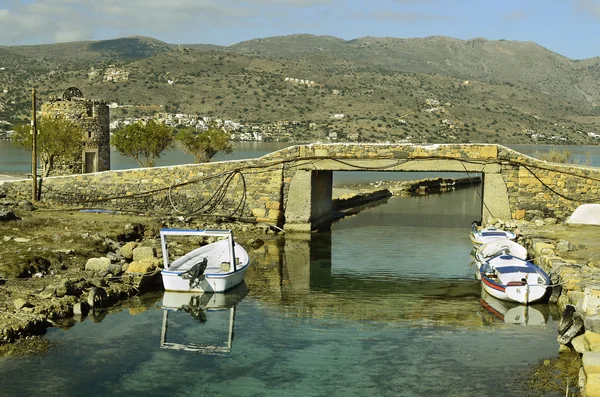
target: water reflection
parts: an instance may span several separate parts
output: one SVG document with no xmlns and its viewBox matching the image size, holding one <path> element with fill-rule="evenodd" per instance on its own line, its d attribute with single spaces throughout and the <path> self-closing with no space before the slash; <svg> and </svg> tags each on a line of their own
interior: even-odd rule
<svg viewBox="0 0 600 397">
<path fill-rule="evenodd" d="M 209 292 L 199 293 L 164 292 L 162 302 L 163 316 L 161 332 L 160 348 L 167 349 L 189 351 L 212 355 L 217 355 L 231 352 L 233 342 L 236 306 L 247 295 L 248 289 L 244 282 L 229 291 L 224 293 L 213 293 Z M 178 338 L 184 338 L 184 342 L 175 342 L 167 340 L 168 336 Z"/>
<path fill-rule="evenodd" d="M 543 303 L 528 305 L 521 305 L 515 302 L 511 302 L 500 300 L 490 295 L 481 287 L 481 296 L 480 303 L 482 308 L 486 310 L 489 316 L 484 317 L 484 323 L 491 324 L 498 321 L 508 324 L 514 324 L 528 326 L 543 326 L 547 325 L 551 310 L 550 305 Z"/>
</svg>

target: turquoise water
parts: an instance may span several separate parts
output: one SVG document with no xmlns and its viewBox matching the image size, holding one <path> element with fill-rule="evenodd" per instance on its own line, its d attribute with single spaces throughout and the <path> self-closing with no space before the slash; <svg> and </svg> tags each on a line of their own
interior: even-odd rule
<svg viewBox="0 0 600 397">
<path fill-rule="evenodd" d="M 222 306 L 206 304 L 203 314 L 195 317 L 183 310 L 165 312 L 160 293 L 136 299 L 102 318 L 87 319 L 67 330 L 51 328 L 45 337 L 53 343 L 47 355 L 14 359 L 0 358 L 0 382 L 3 396 L 88 396 L 427 396 L 518 396 L 539 394 L 528 392 L 522 382 L 524 372 L 537 362 L 558 355 L 557 332 L 553 306 L 535 305 L 530 310 L 544 320 L 538 325 L 512 325 L 486 309 L 470 263 L 469 224 L 479 213 L 480 204 L 476 190 L 472 188 L 442 194 L 413 198 L 392 198 L 332 225 L 332 231 L 285 239 L 279 259 L 268 259 L 250 250 L 252 265 L 246 278 L 247 292 L 229 297 L 232 301 Z M 230 350 L 219 355 L 160 347 L 176 343 L 190 347 L 204 345 Z"/>
</svg>

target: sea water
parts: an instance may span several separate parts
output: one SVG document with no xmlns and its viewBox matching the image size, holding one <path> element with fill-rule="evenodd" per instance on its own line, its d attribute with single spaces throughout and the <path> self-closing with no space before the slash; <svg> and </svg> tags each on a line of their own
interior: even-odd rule
<svg viewBox="0 0 600 397">
<path fill-rule="evenodd" d="M 47 354 L 28 357 L 0 359 L 1 395 L 12 396 L 279 396 L 507 396 L 538 395 L 528 391 L 523 379 L 535 364 L 558 355 L 556 309 L 549 304 L 533 305 L 530 312 L 542 322 L 527 323 L 528 316 L 505 318 L 502 305 L 482 299 L 480 285 L 474 280 L 470 254 L 469 225 L 480 213 L 481 202 L 476 187 L 441 194 L 411 198 L 390 198 L 331 225 L 330 231 L 313 233 L 303 239 L 285 238 L 278 260 L 250 251 L 252 263 L 243 286 L 248 289 L 223 307 L 186 305 L 188 310 L 164 310 L 161 292 L 136 298 L 108 314 L 94 315 L 68 329 L 50 328 L 44 337 L 52 344 Z"/>
</svg>

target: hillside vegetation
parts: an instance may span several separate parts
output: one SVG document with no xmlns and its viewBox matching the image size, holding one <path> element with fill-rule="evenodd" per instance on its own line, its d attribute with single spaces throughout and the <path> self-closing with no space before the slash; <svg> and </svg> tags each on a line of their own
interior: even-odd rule
<svg viewBox="0 0 600 397">
<path fill-rule="evenodd" d="M 151 38 L 135 37 L 93 42 L 81 42 L 49 45 L 0 47 L 0 119 L 15 123 L 29 116 L 31 87 L 36 88 L 42 101 L 61 94 L 69 86 L 79 87 L 86 97 L 129 105 L 111 110 L 111 117 L 137 116 L 156 112 L 189 113 L 234 120 L 250 125 L 271 126 L 278 122 L 298 122 L 290 139 L 306 141 L 327 139 L 372 141 L 529 143 L 596 144 L 593 133 L 600 133 L 600 58 L 574 61 L 530 42 L 474 40 L 465 41 L 444 37 L 408 39 L 366 37 L 348 41 L 328 36 L 294 35 L 252 40 L 225 47 L 198 44 L 172 45 Z"/>
</svg>

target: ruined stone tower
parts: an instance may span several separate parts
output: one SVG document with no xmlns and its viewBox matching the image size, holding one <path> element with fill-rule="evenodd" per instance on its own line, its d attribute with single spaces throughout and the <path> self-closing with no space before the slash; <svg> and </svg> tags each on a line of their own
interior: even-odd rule
<svg viewBox="0 0 600 397">
<path fill-rule="evenodd" d="M 63 92 L 62 98 L 54 98 L 43 104 L 41 110 L 42 116 L 63 117 L 70 119 L 80 125 L 83 131 L 84 147 L 80 157 L 57 165 L 51 174 L 58 175 L 96 172 L 110 170 L 110 151 L 109 106 L 103 101 L 84 99 L 81 91 L 75 87 L 71 87 Z"/>
</svg>

